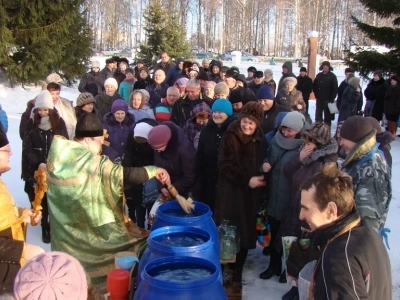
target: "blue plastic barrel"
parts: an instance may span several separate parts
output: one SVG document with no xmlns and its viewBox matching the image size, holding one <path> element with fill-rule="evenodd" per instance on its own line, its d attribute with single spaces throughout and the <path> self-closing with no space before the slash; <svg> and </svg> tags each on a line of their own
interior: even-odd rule
<svg viewBox="0 0 400 300">
<path fill-rule="evenodd" d="M 212 213 L 210 207 L 203 203 L 194 201 L 195 207 L 191 214 L 186 214 L 181 207 L 177 201 L 170 201 L 161 205 L 158 209 L 151 228 L 152 231 L 159 228 L 167 226 L 177 226 L 194 227 L 199 228 L 204 230 L 210 234 L 214 242 L 214 247 L 217 253 L 219 253 L 219 236 L 217 228 L 212 218 Z"/>
<path fill-rule="evenodd" d="M 221 271 L 219 258 L 219 254 L 214 247 L 214 242 L 210 234 L 204 230 L 196 227 L 174 226 L 168 226 L 153 230 L 147 240 L 147 247 L 142 256 L 139 263 L 138 274 L 140 274 L 148 263 L 159 258 L 171 256 L 182 256 L 197 257 L 209 260 L 216 265 L 219 272 Z M 139 286 L 142 277 L 137 276 L 137 286 Z"/>
<path fill-rule="evenodd" d="M 220 279 L 220 274 L 215 264 L 208 260 L 194 257 L 182 257 L 176 256 L 174 257 L 166 257 L 155 260 L 147 264 L 141 274 L 142 280 L 135 293 L 134 300 L 147 300 L 151 299 L 160 300 L 208 300 L 212 299 L 219 300 L 228 300 Z"/>
</svg>

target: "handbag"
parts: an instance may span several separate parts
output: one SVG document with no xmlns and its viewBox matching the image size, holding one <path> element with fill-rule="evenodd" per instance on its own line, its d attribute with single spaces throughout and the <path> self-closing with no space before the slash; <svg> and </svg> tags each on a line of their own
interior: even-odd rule
<svg viewBox="0 0 400 300">
<path fill-rule="evenodd" d="M 339 112 L 338 108 L 337 107 L 337 102 L 335 99 L 335 101 L 331 103 L 330 101 L 328 104 L 328 108 L 331 114 L 338 114 Z"/>
<path fill-rule="evenodd" d="M 271 237 L 271 233 L 270 226 L 266 211 L 265 209 L 262 210 L 257 212 L 256 221 L 257 240 L 260 246 L 265 247 L 269 246 L 270 245 Z"/>
<path fill-rule="evenodd" d="M 144 207 L 151 208 L 157 199 L 159 198 L 160 194 L 158 189 L 157 180 L 156 178 L 152 178 L 144 183 L 143 186 L 143 198 L 142 196 L 143 201 L 142 204 Z"/>
</svg>

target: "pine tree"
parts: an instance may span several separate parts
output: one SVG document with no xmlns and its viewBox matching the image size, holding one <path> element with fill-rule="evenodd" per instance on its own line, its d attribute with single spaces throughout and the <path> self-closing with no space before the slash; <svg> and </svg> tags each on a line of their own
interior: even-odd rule
<svg viewBox="0 0 400 300">
<path fill-rule="evenodd" d="M 12 82 L 17 83 L 37 82 L 44 79 L 50 72 L 56 72 L 68 80 L 80 75 L 86 71 L 85 63 L 90 59 L 91 36 L 82 7 L 84 0 L 59 0 L 55 1 L 35 0 L 1 0 L 3 12 L 9 17 L 3 20 L 0 8 L 0 33 L 11 32 L 12 37 L 0 42 L 0 65 L 7 66 L 7 74 Z"/>
<path fill-rule="evenodd" d="M 175 58 L 180 57 L 188 57 L 189 53 L 189 45 L 186 39 L 186 30 L 179 22 L 179 18 L 176 11 L 168 10 L 167 14 L 162 5 L 160 0 L 154 0 L 149 6 L 144 17 L 146 24 L 144 28 L 146 32 L 147 42 L 140 47 L 140 58 L 148 64 L 153 64 L 165 50 L 170 56 Z"/>
<path fill-rule="evenodd" d="M 350 52 L 346 60 L 349 66 L 359 71 L 362 76 L 369 77 L 370 73 L 377 70 L 381 71 L 385 73 L 393 72 L 400 74 L 400 0 L 360 0 L 370 13 L 376 13 L 377 16 L 383 18 L 393 18 L 393 27 L 375 27 L 361 21 L 352 15 L 352 18 L 357 27 L 363 32 L 372 40 L 391 49 L 391 51 L 383 54 L 376 51 L 369 51 L 365 50 L 354 53 Z"/>
</svg>

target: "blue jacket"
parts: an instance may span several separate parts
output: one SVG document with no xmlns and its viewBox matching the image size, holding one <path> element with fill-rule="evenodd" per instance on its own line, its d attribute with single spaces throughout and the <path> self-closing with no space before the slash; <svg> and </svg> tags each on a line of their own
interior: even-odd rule
<svg viewBox="0 0 400 300">
<path fill-rule="evenodd" d="M 135 122 L 134 121 L 134 116 L 128 112 L 127 112 L 124 120 L 120 123 L 116 120 L 113 114 L 110 112 L 104 116 L 103 123 L 103 128 L 107 130 L 108 137 L 106 141 L 110 142 L 110 146 L 103 146 L 103 154 L 109 157 L 113 161 L 117 158 L 122 159 L 125 151 L 125 147 L 128 137 L 129 133 L 133 130 Z"/>
<path fill-rule="evenodd" d="M 0 122 L 1 122 L 6 133 L 7 133 L 8 129 L 8 120 L 6 112 L 3 110 L 1 104 L 0 105 Z"/>
</svg>

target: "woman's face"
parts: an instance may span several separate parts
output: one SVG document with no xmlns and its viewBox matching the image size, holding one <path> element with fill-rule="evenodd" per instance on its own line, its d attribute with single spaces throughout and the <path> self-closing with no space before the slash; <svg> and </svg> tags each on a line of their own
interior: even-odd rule
<svg viewBox="0 0 400 300">
<path fill-rule="evenodd" d="M 49 109 L 47 108 L 38 108 L 38 112 L 39 116 L 43 118 L 44 117 L 50 116 L 49 115 Z"/>
<path fill-rule="evenodd" d="M 140 71 L 140 75 L 139 73 L 140 78 L 145 79 L 148 77 L 148 73 L 145 71 L 144 70 Z"/>
<path fill-rule="evenodd" d="M 373 80 L 375 81 L 379 81 L 380 79 L 379 75 L 375 74 L 374 73 Z"/>
<path fill-rule="evenodd" d="M 270 79 L 271 78 L 271 74 L 268 72 L 264 72 L 264 75 L 265 79 Z"/>
<path fill-rule="evenodd" d="M 113 86 L 115 85 L 108 84 L 107 86 L 106 84 L 105 90 L 107 95 L 112 96 L 115 94 L 116 90 L 117 89 Z"/>
<path fill-rule="evenodd" d="M 299 132 L 295 130 L 288 127 L 282 127 L 281 131 L 283 136 L 288 139 L 294 139 L 298 133 Z"/>
<path fill-rule="evenodd" d="M 220 70 L 220 68 L 219 67 L 214 65 L 212 69 L 212 73 L 215 74 L 219 74 Z"/>
<path fill-rule="evenodd" d="M 125 119 L 126 113 L 125 111 L 119 110 L 120 111 L 116 111 L 114 114 L 115 119 L 119 122 L 121 122 Z"/>
<path fill-rule="evenodd" d="M 93 111 L 94 107 L 94 103 L 90 103 L 83 105 L 82 108 L 83 111 L 91 113 Z"/>
<path fill-rule="evenodd" d="M 127 65 L 125 63 L 121 63 L 120 65 L 120 69 L 123 73 L 127 68 Z"/>
<path fill-rule="evenodd" d="M 142 96 L 138 93 L 134 95 L 133 96 L 131 102 L 132 108 L 137 109 L 139 109 L 140 106 L 142 101 Z"/>
<path fill-rule="evenodd" d="M 293 82 L 287 82 L 285 85 L 286 89 L 290 92 L 294 89 L 295 86 Z"/>
<path fill-rule="evenodd" d="M 214 111 L 212 114 L 213 122 L 214 120 L 215 124 L 220 125 L 228 118 L 228 115 L 226 113 L 219 111 Z"/>
<path fill-rule="evenodd" d="M 391 85 L 394 85 L 392 86 L 397 85 L 397 81 L 393 79 L 391 79 Z"/>
<path fill-rule="evenodd" d="M 257 124 L 252 120 L 248 118 L 242 118 L 240 122 L 240 127 L 242 131 L 244 134 L 249 136 L 253 135 L 257 127 Z"/>
<path fill-rule="evenodd" d="M 214 98 L 214 88 L 210 87 L 206 87 L 205 90 L 205 92 L 206 96 L 212 99 Z"/>
</svg>

